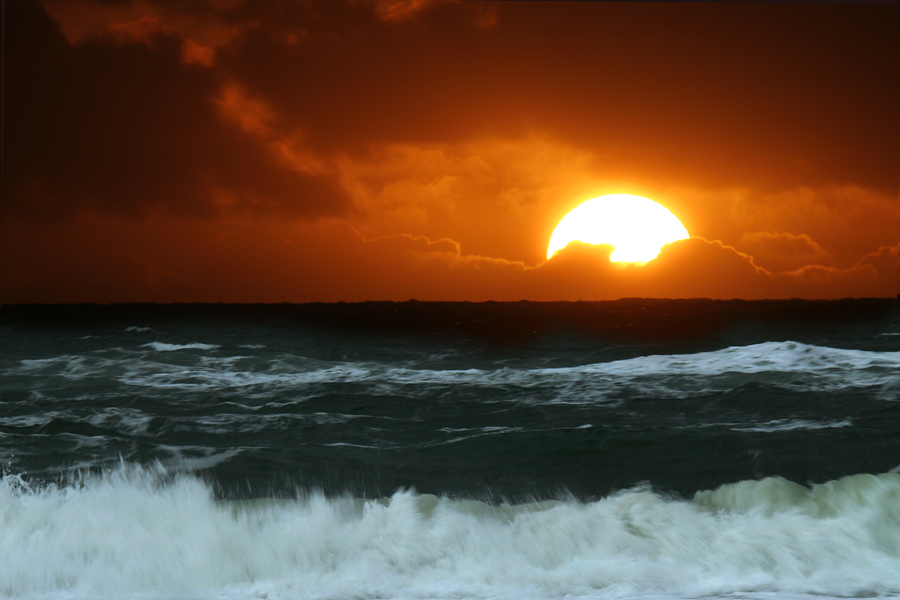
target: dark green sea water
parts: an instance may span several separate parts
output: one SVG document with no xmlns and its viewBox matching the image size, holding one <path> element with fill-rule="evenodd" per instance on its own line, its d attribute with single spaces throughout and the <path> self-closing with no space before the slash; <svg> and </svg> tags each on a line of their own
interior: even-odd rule
<svg viewBox="0 0 900 600">
<path fill-rule="evenodd" d="M 0 595 L 67 594 L 252 597 L 260 590 L 285 597 L 520 597 L 769 594 L 871 595 L 900 594 L 900 316 L 896 301 L 784 302 L 631 301 L 608 303 L 375 303 L 326 305 L 4 306 L 0 312 L 0 551 Z M 226 558 L 212 554 L 234 544 Z"/>
</svg>

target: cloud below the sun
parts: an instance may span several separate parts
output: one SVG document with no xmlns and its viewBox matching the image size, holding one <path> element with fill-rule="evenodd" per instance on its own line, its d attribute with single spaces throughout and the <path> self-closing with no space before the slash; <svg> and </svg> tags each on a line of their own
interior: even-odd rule
<svg viewBox="0 0 900 600">
<path fill-rule="evenodd" d="M 5 302 L 219 301 L 240 302 L 406 300 L 597 300 L 633 297 L 784 298 L 842 298 L 850 288 L 863 297 L 892 296 L 897 288 L 898 246 L 882 247 L 843 269 L 813 265 L 776 274 L 756 265 L 752 257 L 720 242 L 697 237 L 667 245 L 656 259 L 641 267 L 610 264 L 610 247 L 572 244 L 550 260 L 532 265 L 500 258 L 465 254 L 457 241 L 404 234 L 367 238 L 339 221 L 281 223 L 258 219 L 199 220 L 192 222 L 160 216 L 141 222 L 97 215 L 67 224 L 70 244 L 65 253 L 49 250 L 60 225 L 47 224 L 24 226 L 13 231 L 9 247 L 30 249 L 9 259 L 12 267 L 4 278 Z"/>
<path fill-rule="evenodd" d="M 457 2 L 450 0 L 376 0 L 360 2 L 209 2 L 24 0 L 7 7 L 18 27 L 9 30 L 8 144 L 4 206 L 4 301 L 287 301 L 392 299 L 501 300 L 605 299 L 626 296 L 727 298 L 881 296 L 896 294 L 897 201 L 894 163 L 879 167 L 897 140 L 884 141 L 884 94 L 875 93 L 886 79 L 839 66 L 869 63 L 865 49 L 835 39 L 821 51 L 840 57 L 823 81 L 803 63 L 794 66 L 823 85 L 847 76 L 873 104 L 827 134 L 789 135 L 791 98 L 806 99 L 802 78 L 785 78 L 788 90 L 764 85 L 768 76 L 745 65 L 728 74 L 699 58 L 712 46 L 726 48 L 740 62 L 754 40 L 733 41 L 727 31 L 699 28 L 696 38 L 674 40 L 666 6 L 634 18 L 641 7 Z M 659 258 L 640 269 L 611 266 L 607 248 L 571 247 L 547 263 L 543 259 L 553 226 L 579 202 L 607 193 L 631 193 L 657 199 L 679 217 L 695 238 L 665 248 Z M 630 43 L 583 49 L 577 42 L 608 21 L 624 28 L 606 31 L 609 40 L 637 38 L 654 51 L 634 54 Z M 770 33 L 765 48 L 794 43 L 770 27 L 766 15 L 751 7 L 747 28 Z M 796 110 L 818 109 L 817 124 L 847 112 L 815 88 L 817 103 L 801 102 Z M 709 81 L 749 76 L 759 97 L 747 103 L 741 81 L 710 87 Z M 550 45 L 539 45 L 531 32 L 545 27 Z M 592 59 L 572 62 L 570 55 L 595 49 Z M 592 10 L 607 11 L 599 22 L 584 18 Z M 670 100 L 664 112 L 654 102 L 664 97 Z"/>
</svg>

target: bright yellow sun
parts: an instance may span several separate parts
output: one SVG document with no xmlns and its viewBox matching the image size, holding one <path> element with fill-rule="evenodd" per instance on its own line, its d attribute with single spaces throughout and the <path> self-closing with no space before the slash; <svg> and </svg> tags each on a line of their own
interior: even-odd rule
<svg viewBox="0 0 900 600">
<path fill-rule="evenodd" d="M 551 237 L 547 252 L 548 259 L 572 242 L 577 241 L 589 244 L 609 244 L 616 247 L 609 257 L 612 262 L 644 264 L 655 258 L 666 244 L 688 238 L 689 234 L 676 216 L 663 206 L 647 198 L 624 194 L 614 194 L 598 197 L 584 202 L 568 213 L 558 224 Z"/>
</svg>

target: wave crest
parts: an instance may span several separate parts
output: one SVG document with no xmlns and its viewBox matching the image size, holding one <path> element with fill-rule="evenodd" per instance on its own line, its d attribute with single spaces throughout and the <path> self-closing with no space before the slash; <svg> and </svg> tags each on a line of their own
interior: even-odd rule
<svg viewBox="0 0 900 600">
<path fill-rule="evenodd" d="M 165 470 L 125 466 L 106 475 L 35 490 L 14 475 L 3 476 L 0 494 L 0 594 L 17 597 L 39 594 L 89 596 L 99 593 L 186 593 L 213 592 L 222 597 L 272 591 L 283 597 L 557 597 L 572 593 L 595 597 L 654 594 L 701 596 L 759 591 L 835 595 L 900 593 L 900 474 L 858 475 L 808 488 L 777 478 L 742 482 L 698 493 L 692 502 L 666 498 L 646 490 L 629 490 L 589 503 L 570 500 L 496 506 L 472 500 L 456 500 L 402 491 L 383 499 L 328 498 L 315 492 L 284 500 L 216 501 L 210 487 L 194 476 L 168 474 Z"/>
</svg>

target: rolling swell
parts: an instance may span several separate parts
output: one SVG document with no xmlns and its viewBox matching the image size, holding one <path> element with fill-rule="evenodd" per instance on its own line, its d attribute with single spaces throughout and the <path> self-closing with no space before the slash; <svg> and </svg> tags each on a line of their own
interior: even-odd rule
<svg viewBox="0 0 900 600">
<path fill-rule="evenodd" d="M 149 341 L 158 331 L 124 330 L 83 349 L 7 362 L 3 367 L 5 415 L 0 419 L 0 455 L 10 470 L 47 481 L 71 469 L 106 468 L 120 457 L 142 465 L 158 461 L 168 468 L 204 472 L 219 482 L 224 497 L 267 496 L 295 486 L 317 485 L 329 492 L 382 497 L 406 486 L 428 493 L 516 500 L 566 491 L 586 500 L 646 482 L 684 496 L 728 482 L 777 475 L 804 482 L 821 482 L 856 473 L 889 471 L 900 463 L 900 351 L 827 347 L 795 341 L 766 342 L 693 353 L 645 355 L 598 362 L 580 362 L 595 355 L 594 348 L 569 348 L 565 338 L 525 357 L 466 355 L 483 348 L 450 343 L 422 347 L 407 341 L 371 351 L 345 343 L 350 356 L 338 361 L 333 353 L 338 340 L 320 346 L 309 332 L 297 336 L 297 348 L 274 347 L 268 335 L 242 336 L 240 345 L 210 330 L 169 336 L 167 341 Z M 545 366 L 548 354 L 564 365 Z"/>
<path fill-rule="evenodd" d="M 0 486 L 0 595 L 9 596 L 89 597 L 111 593 L 201 594 L 216 590 L 217 598 L 275 595 L 282 598 L 405 597 L 559 597 L 571 593 L 596 598 L 656 594 L 689 597 L 759 592 L 855 597 L 900 594 L 900 474 L 858 475 L 807 488 L 780 478 L 746 481 L 700 492 L 688 501 L 661 496 L 645 489 L 628 490 L 590 502 L 563 500 L 499 505 L 400 491 L 376 501 L 309 493 L 283 500 L 217 501 L 209 485 L 192 476 L 168 473 L 163 469 L 123 465 L 114 471 L 61 486 L 31 489 L 16 476 L 5 475 Z"/>
</svg>

